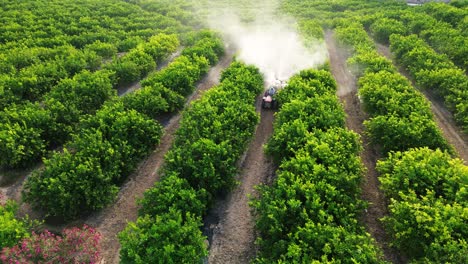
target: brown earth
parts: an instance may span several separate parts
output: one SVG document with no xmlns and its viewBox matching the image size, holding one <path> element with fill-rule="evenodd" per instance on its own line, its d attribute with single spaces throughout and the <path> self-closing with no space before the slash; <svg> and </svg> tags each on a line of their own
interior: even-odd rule
<svg viewBox="0 0 468 264">
<path fill-rule="evenodd" d="M 455 149 L 459 157 L 463 159 L 465 164 L 468 165 L 468 135 L 464 133 L 456 124 L 453 115 L 445 106 L 442 98 L 436 95 L 436 94 L 429 90 L 419 89 L 430 103 L 433 114 L 436 122 L 440 128 L 444 136 L 447 140 Z M 393 61 L 394 64 L 398 69 L 400 73 L 410 80 L 413 86 L 417 87 L 414 81 L 406 70 L 395 62 L 390 50 L 388 46 L 376 43 L 379 53 L 389 59 Z"/>
<path fill-rule="evenodd" d="M 362 199 L 369 203 L 368 207 L 362 215 L 360 220 L 375 240 L 377 245 L 383 250 L 385 260 L 395 263 L 406 263 L 406 260 L 395 250 L 389 246 L 389 239 L 386 234 L 382 224 L 379 220 L 387 214 L 387 206 L 385 197 L 379 188 L 380 184 L 375 166 L 377 161 L 381 157 L 377 148 L 370 144 L 370 139 L 364 134 L 365 128 L 362 122 L 369 117 L 364 111 L 357 94 L 357 84 L 356 80 L 347 67 L 346 60 L 349 55 L 344 48 L 339 47 L 331 31 L 327 31 L 325 37 L 329 54 L 331 67 L 331 71 L 338 84 L 338 95 L 343 103 L 345 111 L 347 115 L 346 124 L 348 128 L 361 135 L 361 138 L 364 148 L 360 156 L 363 163 L 367 170 L 361 186 L 362 190 Z"/>
<path fill-rule="evenodd" d="M 254 243 L 256 238 L 255 227 L 255 219 L 248 204 L 249 198 L 258 196 L 254 186 L 264 183 L 268 184 L 274 173 L 274 168 L 272 163 L 265 155 L 263 151 L 263 146 L 271 135 L 273 131 L 274 112 L 271 110 L 261 110 L 261 95 L 257 99 L 257 112 L 260 112 L 260 123 L 257 128 L 253 139 L 250 143 L 247 151 L 241 163 L 241 171 L 237 178 L 239 185 L 224 200 L 218 201 L 215 208 L 207 218 L 216 219 L 210 222 L 207 228 L 212 237 L 208 238 L 211 242 L 208 263 L 218 264 L 237 263 L 248 263 L 255 257 L 256 251 L 256 247 Z"/>
<path fill-rule="evenodd" d="M 119 253 L 120 245 L 117 236 L 118 233 L 123 230 L 129 221 L 135 221 L 137 217 L 138 206 L 136 204 L 136 200 L 142 197 L 145 190 L 153 186 L 155 182 L 159 180 L 160 176 L 158 172 L 164 161 L 164 156 L 171 146 L 175 132 L 179 126 L 181 114 L 179 113 L 169 119 L 168 123 L 165 127 L 161 143 L 153 153 L 145 160 L 141 163 L 136 172 L 133 173 L 122 187 L 116 200 L 112 205 L 88 218 L 85 223 L 96 228 L 102 234 L 103 238 L 101 243 L 103 255 L 103 263 L 119 263 Z M 207 75 L 201 81 L 197 87 L 196 91 L 189 97 L 187 104 L 191 101 L 199 98 L 202 92 L 219 83 L 220 73 L 225 68 L 231 63 L 234 52 L 229 49 L 227 53 L 217 65 L 212 68 Z"/>
</svg>

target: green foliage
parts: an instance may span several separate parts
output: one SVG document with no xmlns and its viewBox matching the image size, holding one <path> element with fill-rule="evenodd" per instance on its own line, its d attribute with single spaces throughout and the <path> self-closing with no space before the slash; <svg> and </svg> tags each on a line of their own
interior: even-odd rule
<svg viewBox="0 0 468 264">
<path fill-rule="evenodd" d="M 375 39 L 379 42 L 386 44 L 388 44 L 390 35 L 392 34 L 396 34 L 405 35 L 407 32 L 407 30 L 403 23 L 397 20 L 393 19 L 386 18 L 382 18 L 377 20 L 370 26 L 370 29 Z"/>
<path fill-rule="evenodd" d="M 393 35 L 390 39 L 391 44 L 390 48 L 394 52 L 396 59 L 406 67 L 419 85 L 426 88 L 432 89 L 437 93 L 443 96 L 449 109 L 453 111 L 457 122 L 462 126 L 465 131 L 468 131 L 468 119 L 465 117 L 468 110 L 467 101 L 468 96 L 465 89 L 468 84 L 468 78 L 463 71 L 459 69 L 443 54 L 438 54 L 425 43 L 415 35 L 405 37 L 398 35 Z"/>
<path fill-rule="evenodd" d="M 342 106 L 339 102 L 336 95 L 330 94 L 322 96 L 309 98 L 305 100 L 293 100 L 283 105 L 282 110 L 276 117 L 276 125 L 281 126 L 291 120 L 299 119 L 304 121 L 308 126 L 307 130 L 310 131 L 315 128 L 325 130 L 332 127 L 344 127 L 345 114 Z"/>
<path fill-rule="evenodd" d="M 366 110 L 373 116 L 392 114 L 401 117 L 406 117 L 412 114 L 416 113 L 420 115 L 429 117 L 432 115 L 429 103 L 424 98 L 421 94 L 414 89 L 406 78 L 395 72 L 380 71 L 375 73 L 367 73 L 359 79 L 359 93 L 364 103 Z"/>
<path fill-rule="evenodd" d="M 27 166 L 29 162 L 38 160 L 41 155 L 45 152 L 45 143 L 41 138 L 41 131 L 37 129 L 25 127 L 17 123 L 13 124 L 1 124 L 0 137 L 0 152 L 1 156 L 0 165 L 12 168 Z"/>
<path fill-rule="evenodd" d="M 368 133 L 373 143 L 380 145 L 383 153 L 386 153 L 390 151 L 403 151 L 410 148 L 427 146 L 432 149 L 452 150 L 434 121 L 416 113 L 412 113 L 406 117 L 402 117 L 391 114 L 385 115 L 380 115 L 372 118 L 364 122 Z"/>
<path fill-rule="evenodd" d="M 80 119 L 87 114 L 93 114 L 107 101 L 117 96 L 112 83 L 118 82 L 133 74 L 132 80 L 147 72 L 151 68 L 155 66 L 153 57 L 136 48 L 117 61 L 106 66 L 117 71 L 101 70 L 93 72 L 85 70 L 75 74 L 72 78 L 63 78 L 43 97 L 44 101 L 41 105 L 25 104 L 25 108 L 12 105 L 2 116 L 4 125 L 0 126 L 0 134 L 3 139 L 0 143 L 0 151 L 5 155 L 0 164 L 9 167 L 22 167 L 31 162 L 39 159 L 44 154 L 46 149 L 62 144 L 70 139 L 70 135 L 75 132 Z M 129 109 L 135 109 L 154 118 L 163 112 L 172 111 L 182 106 L 185 99 L 164 87 L 156 86 L 124 100 Z M 147 49 L 162 58 L 164 52 L 172 52 L 178 43 L 177 38 L 172 35 L 159 34 L 149 41 Z M 133 68 L 134 72 L 118 67 L 128 65 Z M 13 80 L 5 78 L 3 82 L 7 83 Z"/>
<path fill-rule="evenodd" d="M 92 114 L 106 101 L 116 96 L 116 92 L 112 88 L 110 80 L 111 73 L 104 71 L 93 72 L 84 71 L 74 76 L 72 79 L 63 79 L 46 97 L 46 101 L 52 99 L 62 102 L 66 102 L 70 108 L 75 108 L 80 110 L 80 115 L 87 114 Z"/>
<path fill-rule="evenodd" d="M 141 208 L 139 211 L 139 216 L 149 215 L 153 217 L 162 214 L 168 210 L 167 206 L 170 205 L 170 207 L 181 211 L 184 215 L 187 213 L 200 216 L 204 215 L 207 208 L 203 201 L 207 201 L 207 191 L 202 188 L 196 190 L 190 186 L 186 179 L 181 178 L 176 174 L 170 174 L 162 179 L 160 182 L 155 183 L 154 187 L 146 191 L 143 199 L 139 201 Z"/>
<path fill-rule="evenodd" d="M 359 68 L 358 73 L 359 77 L 359 93 L 364 102 L 365 109 L 373 116 L 364 123 L 371 140 L 375 144 L 380 145 L 383 153 L 398 150 L 406 150 L 410 148 L 427 146 L 433 149 L 440 148 L 446 150 L 452 150 L 434 121 L 430 107 L 422 95 L 415 90 L 407 80 L 396 71 L 391 62 L 378 54 L 374 48 L 366 43 L 372 41 L 363 28 L 356 25 L 356 23 L 348 26 L 343 26 L 339 29 L 346 33 L 350 30 L 360 35 L 361 39 L 356 38 L 347 34 L 341 34 L 340 38 L 344 41 L 353 45 L 355 54 L 349 61 L 355 68 Z M 403 56 L 403 50 L 407 49 L 406 44 L 401 44 L 395 56 Z M 393 34 L 390 39 L 398 38 L 400 35 Z M 411 60 L 418 58 L 417 54 L 412 54 Z M 381 19 L 376 25 L 389 20 Z M 425 63 L 430 66 L 432 60 Z"/>
<path fill-rule="evenodd" d="M 468 180 L 468 168 L 460 159 L 452 159 L 449 154 L 436 150 L 431 150 L 427 148 L 420 148 L 402 152 L 391 153 L 387 159 L 378 163 L 377 168 L 381 175 L 382 189 L 390 200 L 389 210 L 390 214 L 382 219 L 393 240 L 392 244 L 398 248 L 416 262 L 433 263 L 442 263 L 446 262 L 461 263 L 466 262 L 467 258 L 465 253 L 468 249 L 466 238 L 468 234 L 465 227 L 467 219 L 467 201 L 468 193 L 466 188 Z"/>
<path fill-rule="evenodd" d="M 381 71 L 396 72 L 395 68 L 390 60 L 384 57 L 379 55 L 377 51 L 375 50 L 362 49 L 358 48 L 355 55 L 353 57 L 349 58 L 347 62 L 349 66 L 357 77 L 360 77 L 365 74 L 372 73 L 377 73 Z"/>
<path fill-rule="evenodd" d="M 322 40 L 324 35 L 324 32 L 322 27 L 317 20 L 304 20 L 306 19 L 299 21 L 298 25 L 299 29 L 299 30 L 305 39 L 306 45 L 310 44 L 314 44 L 319 41 L 317 40 Z"/>
<path fill-rule="evenodd" d="M 348 48 L 355 50 L 358 46 L 362 49 L 372 50 L 375 49 L 375 45 L 371 39 L 368 36 L 362 25 L 358 23 L 347 20 L 345 21 L 339 26 L 335 29 L 335 33 L 338 40 L 344 45 Z"/>
<path fill-rule="evenodd" d="M 212 37 L 210 38 L 204 38 L 198 41 L 192 46 L 185 49 L 182 53 L 182 55 L 191 56 L 200 56 L 204 57 L 209 60 L 210 65 L 215 65 L 218 61 L 220 56 L 222 56 L 224 52 L 224 45 L 220 37 Z"/>
<path fill-rule="evenodd" d="M 185 101 L 184 97 L 191 93 L 194 89 L 195 85 L 208 70 L 210 63 L 202 54 L 193 54 L 186 56 L 182 55 L 177 58 L 162 70 L 151 75 L 141 82 L 143 87 L 135 92 L 125 96 L 122 99 L 127 108 L 134 109 L 155 119 L 163 113 L 173 112 L 183 107 Z M 179 42 L 175 36 L 170 36 L 161 34 L 150 39 L 150 44 L 140 45 L 140 49 L 146 49 L 150 47 L 157 48 L 162 55 L 161 51 L 174 52 Z M 194 36 L 207 36 L 203 39 L 203 43 L 220 43 L 221 47 L 218 51 L 222 52 L 223 48 L 222 43 L 220 38 L 209 31 L 202 30 Z M 201 46 L 200 42 L 195 41 L 193 46 L 188 47 L 184 49 L 183 54 L 188 54 L 190 50 L 200 48 L 204 51 L 211 53 L 215 51 L 215 47 Z M 155 54 L 154 56 L 162 58 L 161 55 Z M 161 45 L 165 45 L 164 49 Z M 223 53 L 219 53 L 217 56 Z"/>
<path fill-rule="evenodd" d="M 330 73 L 325 70 L 303 70 L 298 74 L 290 78 L 287 86 L 283 89 L 281 89 L 277 95 L 277 98 L 280 104 L 281 105 L 291 101 L 292 100 L 298 98 L 302 98 L 304 99 L 321 95 L 325 95 L 329 93 L 335 93 L 337 85 L 335 81 L 332 77 Z"/>
<path fill-rule="evenodd" d="M 359 198 L 361 176 L 364 170 L 359 158 L 361 147 L 358 135 L 343 128 L 345 116 L 343 109 L 333 92 L 336 88 L 336 84 L 328 71 L 309 70 L 292 77 L 293 87 L 291 83 L 282 90 L 284 103 L 275 121 L 275 130 L 266 147 L 266 151 L 280 166 L 276 179 L 272 186 L 259 186 L 260 197 L 252 200 L 250 204 L 254 209 L 259 237 L 256 241 L 261 250 L 254 263 L 311 263 L 341 261 L 348 263 L 362 262 L 371 263 L 380 263 L 381 254 L 374 245 L 372 239 L 358 224 L 357 218 L 365 204 Z"/>
<path fill-rule="evenodd" d="M 233 92 L 236 91 L 246 91 L 250 93 L 250 95 L 255 94 L 259 94 L 263 89 L 263 79 L 259 69 L 252 65 L 246 65 L 243 63 L 238 61 L 234 61 L 230 66 L 221 73 L 220 81 L 224 83 L 230 83 L 239 88 L 235 89 L 231 89 L 235 87 L 228 87 L 226 90 Z M 252 104 L 255 99 L 251 99 Z"/>
<path fill-rule="evenodd" d="M 237 162 L 245 150 L 259 119 L 254 107 L 254 99 L 263 87 L 262 77 L 257 68 L 239 62 L 235 62 L 222 73 L 221 83 L 207 92 L 198 100 L 192 103 L 183 113 L 182 120 L 171 150 L 166 154 L 162 180 L 146 192 L 141 202 L 140 216 L 135 223 L 130 223 L 119 236 L 122 245 L 121 254 L 122 263 L 147 263 L 156 259 L 162 263 L 191 263 L 201 261 L 207 255 L 206 246 L 200 230 L 201 218 L 207 211 L 214 197 L 235 185 L 234 177 L 237 171 Z"/>
<path fill-rule="evenodd" d="M 90 50 L 94 52 L 98 55 L 104 58 L 110 58 L 117 55 L 117 49 L 114 44 L 110 43 L 104 43 L 99 40 L 97 40 L 97 41 L 91 44 L 86 45 L 84 49 Z"/>
<path fill-rule="evenodd" d="M 115 78 L 114 85 L 118 87 L 122 87 L 140 79 L 156 67 L 156 64 L 150 55 L 142 51 L 137 49 L 133 49 L 126 56 L 119 58 L 115 60 L 111 63 L 107 64 L 105 68 L 111 71 L 115 72 Z"/>
<path fill-rule="evenodd" d="M 19 87 L 12 87 L 13 93 L 17 96 L 24 99 L 34 101 L 39 99 L 45 93 L 51 90 L 52 87 L 57 84 L 58 81 L 68 76 L 67 72 L 64 68 L 64 66 L 57 63 L 47 62 L 43 64 L 35 64 L 30 66 L 26 68 L 21 69 L 18 73 L 16 77 L 19 83 Z"/>
<path fill-rule="evenodd" d="M 207 60 L 203 57 L 197 57 L 197 60 L 192 61 L 189 57 L 184 56 L 180 56 L 173 61 L 170 65 L 162 70 L 154 74 L 142 82 L 142 86 L 150 86 L 156 83 L 160 83 L 164 86 L 184 96 L 186 96 L 194 90 L 195 86 L 195 82 L 206 72 L 205 68 L 209 65 Z"/>
<path fill-rule="evenodd" d="M 463 20 L 466 16 L 466 8 L 465 10 L 441 3 L 437 3 L 433 2 L 423 6 L 423 10 L 432 16 L 439 20 L 441 20 L 451 24 L 453 26 L 455 26 Z"/>
<path fill-rule="evenodd" d="M 190 108 L 184 112 L 180 127 L 175 140 L 175 146 L 167 153 L 166 166 L 166 171 L 175 172 L 190 183 L 195 189 L 204 188 L 213 196 L 222 190 L 234 187 L 234 176 L 237 170 L 235 164 L 246 147 L 249 140 L 259 119 L 253 106 L 255 96 L 264 84 L 257 69 L 235 62 L 222 74 L 221 84 L 217 87 L 212 89 L 204 95 L 202 99 L 192 104 Z"/>
<path fill-rule="evenodd" d="M 165 113 L 173 112 L 178 109 L 182 108 L 186 99 L 181 95 L 165 87 L 161 83 L 156 83 L 152 86 L 147 86 L 140 89 L 130 94 L 126 95 L 122 99 L 123 103 L 127 108 L 136 110 L 137 112 L 145 114 L 152 118 L 156 118 Z"/>
<path fill-rule="evenodd" d="M 468 220 L 466 207 L 457 203 L 451 204 L 445 204 L 440 200 L 428 197 L 425 197 L 421 200 L 412 195 L 410 195 L 399 201 L 392 200 L 389 209 L 391 216 L 385 217 L 383 221 L 394 242 L 391 243 L 414 260 L 427 263 L 465 263 L 468 259 L 466 253 L 468 250 L 466 224 Z"/>
<path fill-rule="evenodd" d="M 5 205 L 0 203 L 0 249 L 7 247 L 11 247 L 15 245 L 23 238 L 30 236 L 30 230 L 31 224 L 26 217 L 26 219 L 20 219 L 16 217 L 18 206 L 14 201 L 8 200 Z"/>
<path fill-rule="evenodd" d="M 428 148 L 422 148 L 418 149 L 414 149 L 404 152 L 400 152 L 390 153 L 387 159 L 378 162 L 377 169 L 381 175 L 380 180 L 382 184 L 382 188 L 388 197 L 399 200 L 408 195 L 414 194 L 419 198 L 426 196 L 431 193 L 438 199 L 442 199 L 448 202 L 454 202 L 465 203 L 468 193 L 464 189 L 468 180 L 468 167 L 464 165 L 462 160 L 458 159 L 452 159 L 448 153 L 437 150 L 431 150 Z"/>
<path fill-rule="evenodd" d="M 310 221 L 301 226 L 291 239 L 291 241 L 287 246 L 286 252 L 279 257 L 277 263 L 382 263 L 369 234 L 363 235 L 348 231 L 347 228 L 318 223 Z M 256 259 L 255 263 L 271 263 L 268 257 L 264 257 Z"/>
<path fill-rule="evenodd" d="M 133 110 L 125 111 L 122 103 L 108 104 L 93 116 L 83 121 L 80 133 L 75 135 L 72 141 L 68 143 L 63 153 L 56 153 L 49 159 L 44 160 L 44 169 L 35 172 L 26 182 L 23 196 L 24 200 L 30 203 L 35 207 L 43 209 L 50 215 L 63 217 L 67 221 L 104 207 L 114 199 L 119 189 L 118 187 L 139 162 L 159 141 L 162 127 Z"/>
<path fill-rule="evenodd" d="M 167 154 L 167 160 L 166 167 L 168 171 L 178 173 L 183 178 L 188 180 L 191 186 L 193 186 L 197 189 L 206 189 L 213 194 L 217 194 L 222 191 L 232 188 L 235 184 L 234 177 L 237 170 L 235 166 L 236 160 L 232 154 L 230 142 L 227 141 L 219 143 L 215 143 L 212 139 L 201 138 L 190 144 L 179 148 L 175 147 Z"/>
<path fill-rule="evenodd" d="M 284 159 L 294 156 L 294 152 L 298 149 L 302 148 L 305 145 L 308 132 L 308 124 L 298 118 L 297 120 L 293 120 L 286 123 L 281 126 L 275 126 L 275 131 L 269 140 L 268 143 L 265 147 L 265 152 L 274 159 L 277 163 Z"/>
<path fill-rule="evenodd" d="M 32 162 L 38 160 L 45 151 L 47 146 L 53 135 L 53 121 L 48 111 L 43 109 L 39 104 L 28 103 L 24 105 L 13 105 L 0 113 L 0 152 L 1 154 L 0 165 L 12 168 L 27 166 Z"/>
<path fill-rule="evenodd" d="M 121 245 L 120 255 L 121 259 L 121 263 L 175 263 L 194 263 L 201 262 L 202 258 L 208 254 L 202 234 L 199 228 L 202 224 L 200 219 L 194 216 L 189 213 L 185 214 L 173 209 L 169 210 L 154 217 L 147 215 L 143 217 L 139 217 L 136 223 L 129 223 L 125 230 L 119 234 L 119 238 Z"/>
<path fill-rule="evenodd" d="M 154 36 L 150 37 L 148 41 L 143 43 L 139 44 L 138 48 L 142 50 L 145 53 L 151 55 L 154 61 L 159 62 L 166 58 L 167 56 L 176 51 L 180 44 L 178 39 L 176 35 L 159 34 Z"/>
</svg>

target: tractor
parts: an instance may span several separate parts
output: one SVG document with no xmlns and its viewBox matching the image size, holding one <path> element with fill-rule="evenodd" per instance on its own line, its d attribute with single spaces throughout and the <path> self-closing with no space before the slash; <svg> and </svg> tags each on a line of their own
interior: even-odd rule
<svg viewBox="0 0 468 264">
<path fill-rule="evenodd" d="M 277 101 L 275 97 L 276 92 L 277 88 L 274 86 L 270 86 L 265 92 L 262 101 L 262 108 L 265 109 L 276 109 L 277 107 Z"/>
<path fill-rule="evenodd" d="M 286 81 L 284 81 L 277 79 L 274 84 L 269 87 L 265 92 L 263 96 L 262 103 L 262 108 L 265 109 L 278 109 L 278 102 L 276 98 L 275 97 L 279 89 L 283 88 L 287 85 Z"/>
</svg>

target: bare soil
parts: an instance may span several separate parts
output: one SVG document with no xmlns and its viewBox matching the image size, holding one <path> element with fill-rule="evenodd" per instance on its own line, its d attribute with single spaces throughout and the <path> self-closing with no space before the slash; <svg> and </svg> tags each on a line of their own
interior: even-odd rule
<svg viewBox="0 0 468 264">
<path fill-rule="evenodd" d="M 118 233 L 123 230 L 129 221 L 134 221 L 137 219 L 138 207 L 135 200 L 142 197 L 145 190 L 153 186 L 156 181 L 160 178 L 159 171 L 164 161 L 164 156 L 171 146 L 175 132 L 179 126 L 181 114 L 180 113 L 170 118 L 164 129 L 164 135 L 159 146 L 148 158 L 141 163 L 136 172 L 131 175 L 127 181 L 122 187 L 114 204 L 101 211 L 96 213 L 88 218 L 85 223 L 96 228 L 102 234 L 103 238 L 101 243 L 103 255 L 103 263 L 119 263 L 119 253 L 120 245 L 117 236 Z M 216 66 L 212 67 L 208 74 L 204 77 L 198 85 L 196 90 L 189 98 L 187 103 L 200 97 L 201 93 L 215 85 L 218 84 L 221 71 L 231 63 L 234 51 L 228 49 L 227 53 Z"/>
<path fill-rule="evenodd" d="M 9 199 L 17 201 L 15 202 L 20 202 L 21 196 L 22 185 L 25 179 L 35 170 L 41 167 L 43 163 L 37 163 L 33 167 L 24 169 L 10 170 L 5 169 L 5 170 L 0 171 L 0 195 L 1 200 L 3 194 L 3 199 Z M 0 204 L 2 201 L 0 200 Z"/>
<path fill-rule="evenodd" d="M 436 122 L 440 128 L 444 136 L 455 149 L 459 157 L 463 159 L 465 164 L 468 165 L 468 135 L 464 133 L 456 124 L 452 113 L 444 105 L 443 99 L 430 90 L 419 89 L 430 103 L 432 111 Z M 410 80 L 414 87 L 418 87 L 408 72 L 404 68 L 399 66 L 395 61 L 388 46 L 376 43 L 379 53 L 389 59 L 393 61 L 394 65 L 398 68 L 400 73 Z"/>
<path fill-rule="evenodd" d="M 394 249 L 389 247 L 389 239 L 386 234 L 382 224 L 379 220 L 387 214 L 387 206 L 385 197 L 379 188 L 380 184 L 375 167 L 377 160 L 381 158 L 378 148 L 370 144 L 370 141 L 364 132 L 365 128 L 362 122 L 369 117 L 364 111 L 357 94 L 357 84 L 356 80 L 347 67 L 346 60 L 349 55 L 346 50 L 338 46 L 332 31 L 327 31 L 325 37 L 330 58 L 331 70 L 338 84 L 338 95 L 343 103 L 345 111 L 347 115 L 346 126 L 355 132 L 360 134 L 364 149 L 361 154 L 361 159 L 367 170 L 361 186 L 362 190 L 362 199 L 368 202 L 369 206 L 363 214 L 360 220 L 375 240 L 377 245 L 383 250 L 385 260 L 394 263 L 406 263 L 407 261 Z"/>
<path fill-rule="evenodd" d="M 261 110 L 261 103 L 262 97 L 258 96 L 256 107 L 261 116 L 260 123 L 257 128 L 253 139 L 250 143 L 247 151 L 241 164 L 241 171 L 237 178 L 239 185 L 224 199 L 217 202 L 215 208 L 205 220 L 208 226 L 205 227 L 205 234 L 209 235 L 210 247 L 210 251 L 208 263 L 218 264 L 237 263 L 248 263 L 255 257 L 256 253 L 255 238 L 256 240 L 255 224 L 255 220 L 251 210 L 248 204 L 250 197 L 257 197 L 255 186 L 262 183 L 268 184 L 274 174 L 274 168 L 272 163 L 265 155 L 263 151 L 263 146 L 271 135 L 273 131 L 274 112 L 271 110 Z"/>
</svg>

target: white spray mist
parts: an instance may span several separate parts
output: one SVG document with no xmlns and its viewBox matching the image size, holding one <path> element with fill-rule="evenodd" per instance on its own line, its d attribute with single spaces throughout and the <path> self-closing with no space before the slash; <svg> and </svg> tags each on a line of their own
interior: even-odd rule
<svg viewBox="0 0 468 264">
<path fill-rule="evenodd" d="M 234 10 L 231 8 L 222 10 L 218 9 L 216 15 L 212 15 L 209 20 L 210 26 L 224 33 L 227 42 L 233 44 L 237 52 L 237 58 L 249 64 L 253 64 L 257 66 L 265 76 L 267 83 L 272 83 L 276 80 L 286 80 L 301 70 L 314 67 L 323 64 L 328 58 L 327 48 L 323 42 L 309 43 L 307 48 L 305 47 L 302 39 L 294 27 L 288 25 L 294 25 L 291 21 L 275 16 L 273 10 L 262 10 L 262 13 L 257 15 L 254 21 L 243 23 Z"/>
</svg>

